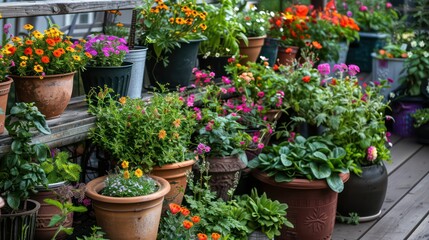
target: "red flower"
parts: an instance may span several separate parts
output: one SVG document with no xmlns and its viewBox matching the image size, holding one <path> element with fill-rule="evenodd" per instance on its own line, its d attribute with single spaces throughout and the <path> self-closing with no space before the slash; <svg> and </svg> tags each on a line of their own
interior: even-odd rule
<svg viewBox="0 0 429 240">
<path fill-rule="evenodd" d="M 41 59 L 42 63 L 45 63 L 46 64 L 50 62 L 50 60 L 48 56 L 43 56 Z"/>
<path fill-rule="evenodd" d="M 199 223 L 201 219 L 200 218 L 199 216 L 193 216 L 191 219 L 192 222 L 195 223 Z"/>
<path fill-rule="evenodd" d="M 184 220 L 183 223 L 183 227 L 186 229 L 190 229 L 193 225 L 193 223 L 187 220 Z"/>
<path fill-rule="evenodd" d="M 286 49 L 285 52 L 288 54 L 292 53 L 292 47 L 291 49 L 290 47 Z"/>
<path fill-rule="evenodd" d="M 211 236 L 213 240 L 217 240 L 220 239 L 221 235 L 218 233 L 212 233 Z"/>
<path fill-rule="evenodd" d="M 309 76 L 305 76 L 302 78 L 302 82 L 303 81 L 306 83 L 310 82 L 311 77 Z"/>
<path fill-rule="evenodd" d="M 25 49 L 24 52 L 25 55 L 32 55 L 33 50 L 31 49 L 33 48 L 29 47 Z"/>
<path fill-rule="evenodd" d="M 197 234 L 198 240 L 207 240 L 208 239 L 207 235 L 202 233 L 199 233 Z"/>
<path fill-rule="evenodd" d="M 176 214 L 181 211 L 181 209 L 180 205 L 174 203 L 170 203 L 169 206 L 170 210 L 172 214 Z"/>
<path fill-rule="evenodd" d="M 181 215 L 187 216 L 191 213 L 190 212 L 186 207 L 181 207 L 180 212 L 183 214 Z"/>
<path fill-rule="evenodd" d="M 279 66 L 276 64 L 274 64 L 273 69 L 275 71 L 279 70 Z"/>
</svg>

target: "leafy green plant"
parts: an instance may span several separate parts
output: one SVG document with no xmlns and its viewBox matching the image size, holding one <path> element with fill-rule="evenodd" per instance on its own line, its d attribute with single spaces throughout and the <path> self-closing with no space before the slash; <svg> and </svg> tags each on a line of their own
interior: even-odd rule
<svg viewBox="0 0 429 240">
<path fill-rule="evenodd" d="M 157 239 L 163 240 L 178 239 L 195 239 L 199 230 L 199 225 L 201 218 L 197 215 L 192 215 L 190 211 L 185 206 L 181 206 L 174 203 L 170 203 L 169 208 L 161 220 L 160 227 Z"/>
<path fill-rule="evenodd" d="M 10 114 L 6 119 L 5 124 L 9 134 L 12 139 L 11 150 L 0 163 L 0 189 L 9 207 L 14 211 L 18 210 L 22 202 L 29 198 L 29 194 L 36 192 L 35 186 L 46 185 L 48 182 L 45 173 L 39 164 L 45 161 L 49 155 L 49 149 L 47 145 L 40 143 L 32 144 L 33 129 L 44 134 L 51 134 L 50 130 L 46 122 L 44 115 L 40 113 L 34 103 L 18 103 L 11 108 Z"/>
<path fill-rule="evenodd" d="M 280 229 L 285 226 L 293 229 L 293 224 L 287 220 L 286 216 L 286 212 L 288 205 L 284 203 L 280 203 L 278 200 L 273 201 L 267 197 L 266 192 L 259 196 L 255 188 L 251 190 L 251 195 L 246 195 L 240 198 L 244 204 L 244 211 L 250 213 L 250 218 L 248 221 L 247 226 L 253 231 L 257 230 L 263 232 L 269 239 L 273 239 L 276 236 L 280 236 Z"/>
<path fill-rule="evenodd" d="M 353 212 L 351 212 L 347 218 L 347 216 L 337 215 L 337 220 L 343 223 L 355 225 L 358 225 L 359 223 L 359 215 L 357 213 Z"/>
<path fill-rule="evenodd" d="M 273 177 L 276 182 L 289 182 L 296 178 L 306 178 L 310 180 L 325 180 L 331 189 L 336 192 L 342 192 L 344 185 L 340 177 L 340 173 L 349 173 L 349 167 L 344 160 L 346 153 L 344 149 L 333 144 L 328 138 L 320 136 L 314 136 L 307 138 L 298 135 L 295 139 L 282 142 L 278 145 L 268 146 L 264 152 L 260 154 L 257 158 L 249 162 L 249 168 L 257 168 L 264 172 L 266 172 L 268 176 Z"/>
<path fill-rule="evenodd" d="M 413 113 L 410 115 L 413 117 L 414 121 L 414 127 L 417 128 L 429 122 L 429 108 L 425 108 L 421 109 L 418 109 Z"/>
<path fill-rule="evenodd" d="M 241 9 L 237 14 L 237 18 L 240 23 L 244 26 L 246 36 L 249 37 L 258 37 L 266 35 L 269 28 L 270 27 L 268 19 L 270 16 L 268 12 L 264 11 L 257 11 L 257 7 L 253 5 L 252 5 L 249 10 L 247 10 Z"/>
<path fill-rule="evenodd" d="M 41 167 L 45 173 L 49 183 L 55 183 L 63 181 L 75 182 L 79 180 L 80 176 L 81 168 L 79 164 L 74 163 L 69 160 L 69 154 L 66 152 L 58 152 L 53 158 L 49 158 L 41 164 Z"/>
<path fill-rule="evenodd" d="M 102 230 L 101 227 L 96 226 L 92 226 L 91 228 L 92 232 L 90 236 L 83 236 L 83 238 L 76 237 L 78 238 L 75 239 L 80 240 L 109 240 L 106 238 L 104 238 L 105 234 Z"/>
</svg>

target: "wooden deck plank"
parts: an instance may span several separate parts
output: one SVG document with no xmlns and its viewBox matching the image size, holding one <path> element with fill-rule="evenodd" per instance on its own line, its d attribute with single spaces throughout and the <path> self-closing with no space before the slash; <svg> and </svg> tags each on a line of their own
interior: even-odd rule
<svg viewBox="0 0 429 240">
<path fill-rule="evenodd" d="M 409 190 L 425 176 L 429 171 L 429 162 L 426 157 L 429 156 L 429 145 L 419 149 L 419 151 L 406 161 L 395 171 L 389 175 L 389 180 L 386 198 L 383 205 L 381 218 L 396 204 L 407 194 Z M 332 240 L 348 239 L 346 240 L 354 239 L 358 239 L 364 235 L 371 227 L 377 223 L 378 220 L 372 222 L 364 223 L 357 225 L 350 225 L 337 223 L 335 226 Z M 394 148 L 399 147 L 399 144 Z"/>
<path fill-rule="evenodd" d="M 417 143 L 415 139 L 411 138 L 405 138 L 398 142 L 394 143 L 394 144 L 391 150 L 392 162 L 393 163 L 387 163 L 386 166 L 388 173 L 390 174 L 403 164 L 406 160 L 410 157 L 418 150 L 424 146 L 418 143 Z"/>
<path fill-rule="evenodd" d="M 421 181 L 396 205 L 365 234 L 362 240 L 369 240 L 378 239 L 382 240 L 401 239 L 405 239 L 418 223 L 426 216 L 429 211 L 429 191 L 427 191 L 427 187 L 429 184 L 429 174 L 426 174 L 425 178 Z"/>
<path fill-rule="evenodd" d="M 425 240 L 429 239 L 429 214 L 427 214 L 425 219 L 423 219 L 419 225 L 414 231 L 407 239 L 412 240 Z"/>
</svg>

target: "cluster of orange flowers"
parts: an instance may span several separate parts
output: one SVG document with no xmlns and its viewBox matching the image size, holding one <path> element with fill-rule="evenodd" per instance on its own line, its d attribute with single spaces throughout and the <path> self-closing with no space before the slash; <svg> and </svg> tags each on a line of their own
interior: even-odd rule
<svg viewBox="0 0 429 240">
<path fill-rule="evenodd" d="M 339 13 L 336 8 L 334 0 L 330 0 L 327 4 L 324 9 L 324 11 L 319 12 L 319 18 L 322 19 L 330 21 L 333 25 L 339 26 L 343 28 L 348 28 L 357 31 L 361 30 L 353 18 L 347 16 Z"/>
<path fill-rule="evenodd" d="M 174 203 L 170 203 L 169 205 L 169 209 L 172 214 L 175 215 L 179 213 L 187 218 L 190 214 L 190 210 L 185 207 Z M 201 219 L 199 216 L 195 215 L 191 217 L 189 218 L 191 219 L 184 219 L 182 223 L 182 226 L 187 230 L 191 229 L 196 224 L 200 223 Z M 208 236 L 206 234 L 202 233 L 198 233 L 197 236 L 198 240 L 208 240 Z M 211 235 L 211 239 L 214 240 L 219 240 L 222 236 L 218 233 L 212 233 Z"/>
</svg>

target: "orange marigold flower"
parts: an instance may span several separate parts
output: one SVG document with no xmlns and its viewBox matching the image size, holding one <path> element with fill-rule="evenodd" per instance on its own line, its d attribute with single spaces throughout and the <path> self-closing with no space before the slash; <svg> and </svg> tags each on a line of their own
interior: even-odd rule
<svg viewBox="0 0 429 240">
<path fill-rule="evenodd" d="M 120 28 L 124 26 L 124 24 L 120 22 L 119 22 L 115 25 Z"/>
<path fill-rule="evenodd" d="M 201 219 L 199 216 L 193 216 L 191 219 L 192 222 L 195 223 L 199 223 Z"/>
<path fill-rule="evenodd" d="M 273 69 L 275 71 L 279 70 L 279 66 L 276 64 L 274 64 Z"/>
<path fill-rule="evenodd" d="M 27 45 L 32 45 L 33 43 L 33 41 L 31 40 L 26 40 L 25 43 Z"/>
<path fill-rule="evenodd" d="M 170 203 L 169 206 L 170 211 L 172 214 L 176 214 L 181 211 L 181 209 L 180 205 L 174 203 Z"/>
<path fill-rule="evenodd" d="M 124 170 L 125 169 L 129 167 L 129 162 L 125 160 L 123 162 L 122 160 L 121 166 Z"/>
<path fill-rule="evenodd" d="M 24 54 L 27 55 L 32 55 L 33 51 L 31 47 L 28 47 L 24 50 Z"/>
<path fill-rule="evenodd" d="M 211 234 L 212 240 L 216 240 L 220 239 L 221 235 L 218 233 L 213 233 Z"/>
<path fill-rule="evenodd" d="M 139 167 L 135 172 L 135 176 L 139 178 L 143 176 L 143 172 Z"/>
<path fill-rule="evenodd" d="M 193 225 L 193 223 L 191 221 L 185 220 L 183 222 L 183 227 L 186 229 L 190 229 Z"/>
<path fill-rule="evenodd" d="M 165 138 L 167 135 L 166 131 L 163 129 L 159 131 L 158 135 L 159 139 L 165 139 Z"/>
<path fill-rule="evenodd" d="M 41 60 L 43 64 L 44 63 L 47 64 L 48 62 L 49 64 L 50 60 L 48 56 L 42 56 Z"/>
<path fill-rule="evenodd" d="M 380 55 L 383 55 L 387 52 L 383 49 L 380 49 L 379 52 Z"/>
<path fill-rule="evenodd" d="M 31 30 L 35 27 L 34 26 L 30 24 L 26 24 L 22 27 L 26 30 Z"/>
<path fill-rule="evenodd" d="M 122 96 L 124 97 L 119 98 L 118 102 L 119 101 L 123 106 L 125 104 L 127 100 L 126 97 Z"/>
<path fill-rule="evenodd" d="M 180 127 L 181 123 L 181 120 L 179 119 L 177 119 L 173 121 L 173 125 L 177 128 Z"/>
<path fill-rule="evenodd" d="M 406 53 L 402 53 L 401 56 L 403 58 L 408 58 L 408 54 Z"/>
<path fill-rule="evenodd" d="M 180 209 L 182 215 L 187 216 L 190 214 L 189 208 L 188 210 L 186 207 L 181 207 L 181 211 Z"/>
<path fill-rule="evenodd" d="M 125 179 L 129 179 L 130 178 L 130 174 L 128 170 L 125 170 L 124 173 L 124 177 Z"/>
<path fill-rule="evenodd" d="M 185 20 L 182 18 L 176 18 L 175 22 L 177 22 L 175 23 L 181 25 L 185 23 Z"/>
<path fill-rule="evenodd" d="M 322 47 L 322 46 L 319 42 L 315 41 L 312 42 L 313 47 L 315 47 L 317 49 L 321 49 Z"/>
<path fill-rule="evenodd" d="M 46 43 L 51 46 L 54 46 L 56 44 L 54 39 L 50 38 L 48 38 L 47 40 L 46 38 Z"/>
<path fill-rule="evenodd" d="M 207 235 L 202 233 L 199 233 L 197 234 L 198 240 L 207 240 L 208 239 Z"/>
<path fill-rule="evenodd" d="M 175 21 L 174 18 L 169 18 L 169 21 L 172 25 Z"/>
<path fill-rule="evenodd" d="M 304 81 L 306 83 L 310 82 L 311 77 L 309 76 L 304 76 L 303 78 L 302 76 L 302 81 Z"/>
<path fill-rule="evenodd" d="M 62 54 L 60 50 L 59 52 L 59 49 L 58 49 L 54 51 L 53 54 L 54 56 L 58 58 L 61 57 Z"/>
<path fill-rule="evenodd" d="M 89 58 L 92 58 L 92 56 L 89 52 L 85 52 L 85 56 Z"/>
<path fill-rule="evenodd" d="M 35 49 L 35 54 L 36 54 L 40 56 L 44 54 L 44 51 L 41 49 Z"/>
</svg>

